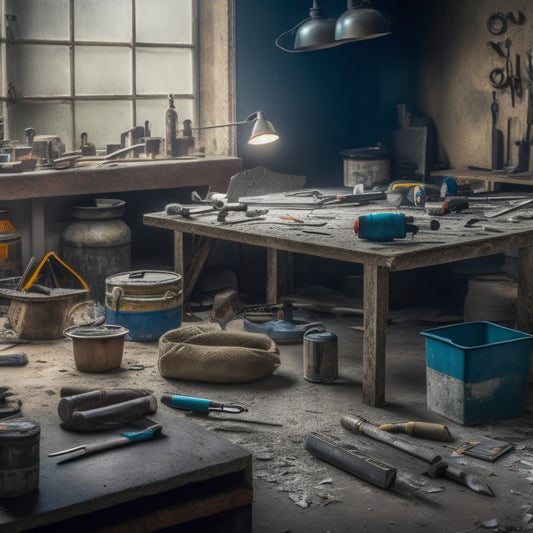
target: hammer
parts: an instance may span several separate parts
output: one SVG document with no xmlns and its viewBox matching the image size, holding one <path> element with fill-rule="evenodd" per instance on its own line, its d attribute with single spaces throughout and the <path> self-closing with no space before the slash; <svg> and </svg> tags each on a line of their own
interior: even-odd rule
<svg viewBox="0 0 533 533">
<path fill-rule="evenodd" d="M 165 211 L 166 215 L 180 215 L 185 218 L 190 218 L 192 214 L 199 214 L 208 212 L 212 212 L 215 208 L 213 207 L 198 209 L 192 209 L 188 208 L 176 203 L 166 204 Z"/>
</svg>

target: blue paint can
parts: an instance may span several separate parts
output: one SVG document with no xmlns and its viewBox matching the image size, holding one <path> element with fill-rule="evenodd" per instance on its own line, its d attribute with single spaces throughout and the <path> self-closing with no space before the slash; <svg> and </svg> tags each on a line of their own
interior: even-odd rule
<svg viewBox="0 0 533 533">
<path fill-rule="evenodd" d="M 125 340 L 130 341 L 141 341 L 158 339 L 162 335 L 168 331 L 180 327 L 182 318 L 182 276 L 176 273 L 165 271 L 147 271 L 143 270 L 116 274 L 107 278 L 105 300 L 107 324 L 111 324 L 123 326 L 129 330 Z"/>
</svg>

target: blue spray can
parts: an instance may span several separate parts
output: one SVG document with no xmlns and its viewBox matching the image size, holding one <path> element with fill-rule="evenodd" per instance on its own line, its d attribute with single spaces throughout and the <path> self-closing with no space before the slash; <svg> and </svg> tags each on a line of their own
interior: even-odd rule
<svg viewBox="0 0 533 533">
<path fill-rule="evenodd" d="M 411 224 L 413 217 L 406 217 L 404 213 L 377 213 L 359 216 L 354 222 L 354 231 L 359 238 L 377 241 L 390 241 L 396 238 L 405 238 L 408 231 L 414 235 L 418 230 L 418 227 Z"/>
</svg>

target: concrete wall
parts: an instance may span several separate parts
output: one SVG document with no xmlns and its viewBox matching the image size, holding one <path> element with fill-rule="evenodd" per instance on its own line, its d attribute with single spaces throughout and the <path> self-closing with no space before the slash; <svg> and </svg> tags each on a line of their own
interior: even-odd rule
<svg viewBox="0 0 533 533">
<path fill-rule="evenodd" d="M 373 146 L 378 142 L 390 145 L 396 122 L 396 106 L 406 101 L 408 76 L 406 72 L 406 0 L 375 0 L 371 6 L 382 11 L 391 23 L 392 35 L 322 50 L 300 53 L 286 53 L 275 46 L 276 38 L 308 16 L 312 0 L 271 0 L 267 2 L 256 0 L 235 0 L 236 30 L 236 102 L 237 118 L 241 119 L 256 110 L 263 110 L 274 124 L 280 135 L 279 141 L 272 145 L 252 148 L 246 144 L 249 133 L 244 127 L 238 130 L 237 152 L 244 160 L 245 168 L 263 164 L 275 171 L 306 175 L 310 184 L 326 186 L 343 186 L 343 162 L 338 153 L 345 149 Z M 337 18 L 346 8 L 346 1 L 322 0 L 318 3 L 330 18 Z M 286 47 L 292 42 L 283 40 Z"/>
<path fill-rule="evenodd" d="M 490 168 L 491 160 L 491 105 L 493 88 L 489 80 L 489 74 L 493 68 L 505 68 L 505 61 L 486 45 L 489 41 L 502 42 L 508 36 L 511 40 L 511 57 L 515 66 L 515 54 L 521 54 L 523 98 L 517 100 L 513 109 L 509 89 L 495 92 L 500 109 L 497 126 L 503 133 L 507 144 L 509 120 L 511 125 L 511 141 L 523 140 L 526 130 L 527 95 L 526 54 L 533 46 L 533 2 L 529 0 L 446 0 L 438 2 L 423 0 L 414 0 L 411 4 L 411 22 L 409 30 L 412 49 L 418 51 L 419 58 L 416 99 L 420 110 L 434 119 L 438 130 L 440 159 L 455 168 L 471 165 Z M 507 33 L 501 35 L 492 35 L 487 28 L 487 20 L 492 14 L 513 12 L 516 17 L 518 9 L 522 11 L 527 21 L 522 26 L 507 22 Z M 516 165 L 518 148 L 513 144 L 508 162 Z M 507 163 L 507 150 L 504 158 Z"/>
</svg>

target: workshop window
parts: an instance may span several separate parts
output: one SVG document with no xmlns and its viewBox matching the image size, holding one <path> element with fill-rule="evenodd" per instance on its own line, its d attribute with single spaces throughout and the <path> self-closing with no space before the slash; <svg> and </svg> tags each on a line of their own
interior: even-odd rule
<svg viewBox="0 0 533 533">
<path fill-rule="evenodd" d="M 224 38 L 231 42 L 232 25 L 223 22 L 210 27 L 221 7 L 231 22 L 233 1 L 186 0 L 1 0 L 3 21 L 1 45 L 2 59 L 2 109 L 5 122 L 5 137 L 23 142 L 26 128 L 34 128 L 37 135 L 59 135 L 69 150 L 79 148 L 81 133 L 85 132 L 98 149 L 105 149 L 108 144 L 119 144 L 122 133 L 133 127 L 149 124 L 151 136 L 165 137 L 164 115 L 168 105 L 168 95 L 173 94 L 180 124 L 185 118 L 199 123 L 200 83 L 227 87 L 226 102 L 232 98 L 231 60 L 227 61 L 228 68 L 222 84 L 209 79 L 209 65 L 198 66 L 199 47 L 209 49 L 209 40 L 221 38 L 219 32 L 228 34 Z M 227 112 L 211 121 L 232 120 L 233 105 L 222 106 Z M 199 31 L 202 17 L 206 19 L 208 27 Z M 210 88 L 201 98 L 210 98 Z M 208 46 L 197 45 L 204 38 Z"/>
</svg>

